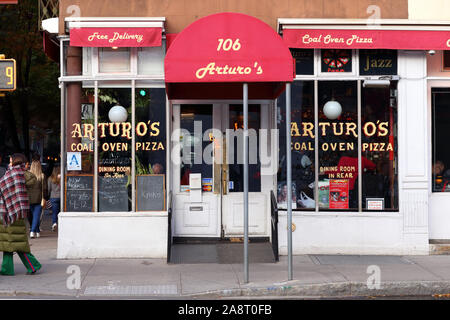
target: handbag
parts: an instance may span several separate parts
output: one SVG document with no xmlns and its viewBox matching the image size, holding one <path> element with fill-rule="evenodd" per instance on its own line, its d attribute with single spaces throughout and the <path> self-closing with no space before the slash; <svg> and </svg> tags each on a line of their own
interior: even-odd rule
<svg viewBox="0 0 450 320">
<path fill-rule="evenodd" d="M 41 182 L 42 180 L 41 193 L 41 206 L 43 210 L 46 208 L 46 201 L 44 197 L 44 188 L 45 178 L 43 174 L 42 173 L 42 178 Z"/>
<path fill-rule="evenodd" d="M 309 197 L 302 191 L 300 193 L 300 201 L 299 201 L 301 205 L 305 208 L 315 208 L 315 201 Z"/>
</svg>

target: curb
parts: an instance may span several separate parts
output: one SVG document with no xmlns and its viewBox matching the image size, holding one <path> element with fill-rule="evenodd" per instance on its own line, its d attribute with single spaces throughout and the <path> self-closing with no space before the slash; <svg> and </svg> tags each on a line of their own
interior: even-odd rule
<svg viewBox="0 0 450 320">
<path fill-rule="evenodd" d="M 288 284 L 269 287 L 254 287 L 227 289 L 217 290 L 186 294 L 164 295 L 132 295 L 127 297 L 174 297 L 190 299 L 215 299 L 226 298 L 249 297 L 255 298 L 262 297 L 283 297 L 308 299 L 309 298 L 344 298 L 371 297 L 391 297 L 395 296 L 399 297 L 430 296 L 438 296 L 450 297 L 450 282 L 430 281 L 411 281 L 407 282 L 382 282 L 379 289 L 369 289 L 366 283 L 356 282 L 349 282 L 318 284 L 292 285 Z M 51 292 L 23 291 L 0 291 L 0 297 L 25 296 L 51 296 L 77 299 L 96 298 L 96 295 L 88 295 L 83 292 L 74 295 Z M 112 295 L 111 297 L 119 298 L 119 296 Z"/>
<path fill-rule="evenodd" d="M 250 288 L 240 288 L 227 290 L 213 291 L 188 295 L 187 297 L 207 298 L 248 297 L 265 297 L 276 296 L 281 297 L 285 296 L 302 298 L 313 297 L 315 298 L 320 297 L 325 298 L 338 297 L 342 298 L 347 297 L 372 297 L 395 296 L 419 296 L 450 295 L 450 282 L 428 281 L 415 281 L 411 282 L 382 282 L 379 289 L 369 289 L 366 283 L 352 282 L 318 284 L 296 285 L 287 285 L 270 287 Z"/>
</svg>

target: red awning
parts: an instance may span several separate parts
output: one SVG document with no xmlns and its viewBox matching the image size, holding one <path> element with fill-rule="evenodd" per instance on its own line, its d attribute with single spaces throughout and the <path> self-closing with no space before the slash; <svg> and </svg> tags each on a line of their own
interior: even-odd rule
<svg viewBox="0 0 450 320">
<path fill-rule="evenodd" d="M 291 48 L 302 48 L 335 49 L 379 49 L 410 50 L 450 50 L 450 31 L 412 30 L 359 30 L 337 29 L 285 29 L 283 32 L 283 38 L 287 46 Z"/>
<path fill-rule="evenodd" d="M 43 31 L 43 48 L 45 53 L 48 57 L 54 61 L 59 63 L 60 61 L 60 48 L 59 43 L 55 41 L 47 31 Z"/>
<path fill-rule="evenodd" d="M 168 49 L 165 60 L 165 79 L 167 92 L 170 99 L 242 99 L 242 90 L 240 84 L 249 82 L 249 99 L 274 99 L 282 92 L 285 82 L 293 82 L 293 60 L 292 55 L 280 36 L 267 24 L 251 16 L 235 13 L 220 13 L 205 17 L 194 22 L 177 35 Z"/>
<path fill-rule="evenodd" d="M 155 27 L 149 28 L 112 28 L 107 27 L 103 28 L 74 28 L 70 30 L 70 46 L 87 47 L 154 47 L 161 46 L 162 42 L 162 28 Z"/>
</svg>

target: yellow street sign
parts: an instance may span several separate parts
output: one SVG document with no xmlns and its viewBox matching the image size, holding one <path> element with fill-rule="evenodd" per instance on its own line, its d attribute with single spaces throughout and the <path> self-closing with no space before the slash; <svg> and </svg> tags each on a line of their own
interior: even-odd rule
<svg viewBox="0 0 450 320">
<path fill-rule="evenodd" d="M 4 55 L 0 55 L 0 91 L 14 91 L 16 88 L 16 61 L 13 59 L 4 59 Z"/>
</svg>

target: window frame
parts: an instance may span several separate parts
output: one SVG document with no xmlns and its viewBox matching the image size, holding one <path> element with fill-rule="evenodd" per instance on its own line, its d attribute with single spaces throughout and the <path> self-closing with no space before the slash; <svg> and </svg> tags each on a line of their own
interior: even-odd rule
<svg viewBox="0 0 450 320">
<path fill-rule="evenodd" d="M 314 141 L 315 167 L 315 185 L 314 189 L 315 209 L 311 210 L 295 209 L 294 212 L 304 215 L 343 215 L 350 216 L 354 215 L 359 216 L 380 216 L 380 214 L 388 216 L 398 217 L 400 210 L 400 193 L 399 176 L 396 177 L 397 183 L 398 204 L 396 209 L 378 211 L 363 209 L 362 170 L 362 102 L 362 86 L 364 80 L 380 80 L 388 78 L 392 81 L 398 80 L 398 70 L 396 75 L 374 75 L 372 76 L 359 74 L 359 50 L 352 49 L 352 73 L 327 73 L 321 72 L 321 49 L 314 49 L 314 75 L 296 75 L 294 81 L 314 81 L 314 133 L 315 137 Z M 319 106 L 318 93 L 319 81 L 357 81 L 357 108 L 358 156 L 358 210 L 346 211 L 335 210 L 321 211 L 319 207 L 318 194 L 319 166 L 317 165 L 319 162 Z M 397 53 L 397 64 L 401 55 Z M 399 140 L 397 136 L 397 147 Z M 398 150 L 397 152 L 397 160 L 398 158 Z M 286 209 L 278 209 L 283 211 Z"/>
</svg>

